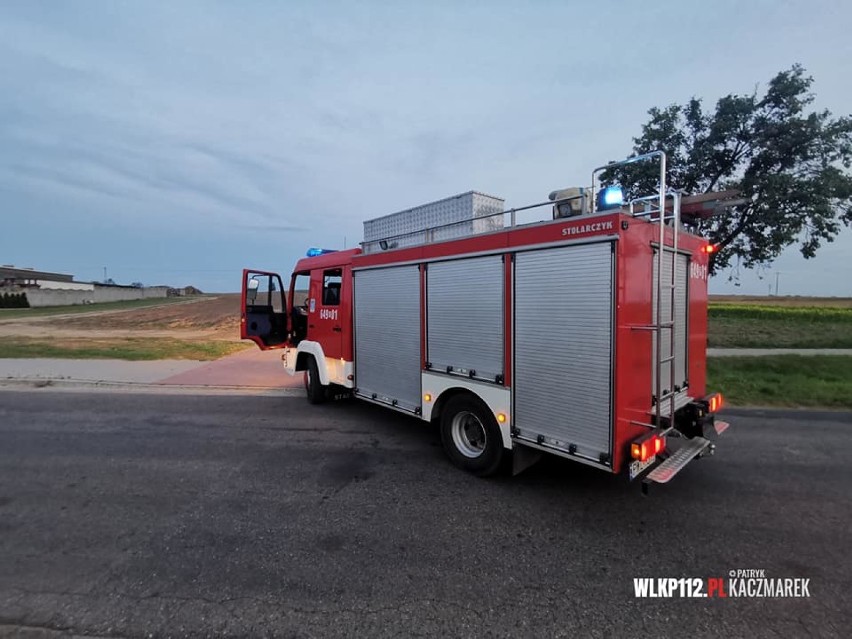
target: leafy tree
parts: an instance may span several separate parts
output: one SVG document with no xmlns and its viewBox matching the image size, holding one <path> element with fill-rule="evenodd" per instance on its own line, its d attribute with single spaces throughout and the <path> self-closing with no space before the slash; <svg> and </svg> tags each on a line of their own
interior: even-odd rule
<svg viewBox="0 0 852 639">
<path fill-rule="evenodd" d="M 25 293 L 8 293 L 4 292 L 0 297 L 0 308 L 29 308 L 29 303 Z"/>
<path fill-rule="evenodd" d="M 763 95 L 727 95 L 716 102 L 715 111 L 705 111 L 701 99 L 693 98 L 685 104 L 650 109 L 650 118 L 634 141 L 634 155 L 660 149 L 668 154 L 667 186 L 691 194 L 737 188 L 745 202 L 724 212 L 696 222 L 698 231 L 721 249 L 711 256 L 711 273 L 734 263 L 748 268 L 769 264 L 786 247 L 797 242 L 804 257 L 811 258 L 824 241 L 833 242 L 843 225 L 852 225 L 852 117 L 833 118 L 829 110 L 807 112 L 815 97 L 810 91 L 813 80 L 800 65 L 777 74 L 769 83 Z M 604 183 L 620 182 L 628 197 L 653 193 L 659 186 L 659 166 L 651 162 L 640 162 L 604 172 Z"/>
</svg>

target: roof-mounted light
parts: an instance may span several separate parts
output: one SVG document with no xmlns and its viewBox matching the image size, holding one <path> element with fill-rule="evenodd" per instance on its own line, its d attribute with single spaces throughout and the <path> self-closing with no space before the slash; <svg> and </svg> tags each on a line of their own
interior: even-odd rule
<svg viewBox="0 0 852 639">
<path fill-rule="evenodd" d="M 620 186 L 616 185 L 611 185 L 602 189 L 598 192 L 596 206 L 597 210 L 602 211 L 621 207 L 623 203 L 623 192 Z"/>
<path fill-rule="evenodd" d="M 308 258 L 309 257 L 314 257 L 330 253 L 336 252 L 336 250 L 330 249 L 313 248 L 309 248 L 306 254 Z"/>
</svg>

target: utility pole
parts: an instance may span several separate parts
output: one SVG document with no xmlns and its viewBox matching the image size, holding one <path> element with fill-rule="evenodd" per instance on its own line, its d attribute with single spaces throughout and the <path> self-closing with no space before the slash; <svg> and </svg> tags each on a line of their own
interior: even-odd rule
<svg viewBox="0 0 852 639">
<path fill-rule="evenodd" d="M 779 294 L 779 280 L 780 272 L 776 271 L 775 294 L 776 298 Z"/>
<path fill-rule="evenodd" d="M 104 283 L 108 282 L 107 281 L 107 268 L 105 265 L 103 268 L 104 273 L 103 280 Z"/>
</svg>

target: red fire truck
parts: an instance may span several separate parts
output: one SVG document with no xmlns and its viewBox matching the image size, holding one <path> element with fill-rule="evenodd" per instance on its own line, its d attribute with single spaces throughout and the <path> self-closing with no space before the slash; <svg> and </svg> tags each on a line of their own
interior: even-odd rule
<svg viewBox="0 0 852 639">
<path fill-rule="evenodd" d="M 625 161 L 660 162 L 659 192 L 623 203 L 618 187 L 598 187 L 600 173 L 615 164 L 594 169 L 591 187 L 554 191 L 546 202 L 504 211 L 498 199 L 473 192 L 365 223 L 365 239 L 360 248 L 334 251 L 313 249 L 296 264 L 287 289 L 278 273 L 246 269 L 243 273 L 241 336 L 264 349 L 281 349 L 285 371 L 303 375 L 308 399 L 313 404 L 343 393 L 439 424 L 445 451 L 455 465 L 481 476 L 498 472 L 510 459 L 518 472 L 544 451 L 634 479 L 665 484 L 693 459 L 714 453 L 714 441 L 729 425 L 714 416 L 722 404 L 721 395 L 707 393 L 706 370 L 708 256 L 715 248 L 684 227 L 689 200 L 665 187 L 666 157 L 660 151 Z M 546 220 L 522 224 L 519 217 L 546 210 Z M 448 223 L 438 224 L 454 206 L 464 211 Z M 707 196 L 700 196 L 698 207 L 706 209 Z"/>
</svg>

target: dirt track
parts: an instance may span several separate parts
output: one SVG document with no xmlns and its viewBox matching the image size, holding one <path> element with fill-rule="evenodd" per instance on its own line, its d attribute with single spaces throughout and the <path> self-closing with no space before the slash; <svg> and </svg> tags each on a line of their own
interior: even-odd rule
<svg viewBox="0 0 852 639">
<path fill-rule="evenodd" d="M 46 316 L 8 320 L 0 322 L 0 337 L 19 336 L 23 337 L 88 338 L 165 337 L 191 340 L 239 340 L 239 294 L 226 294 L 190 302 L 126 310 L 94 311 L 90 313 Z"/>
</svg>

